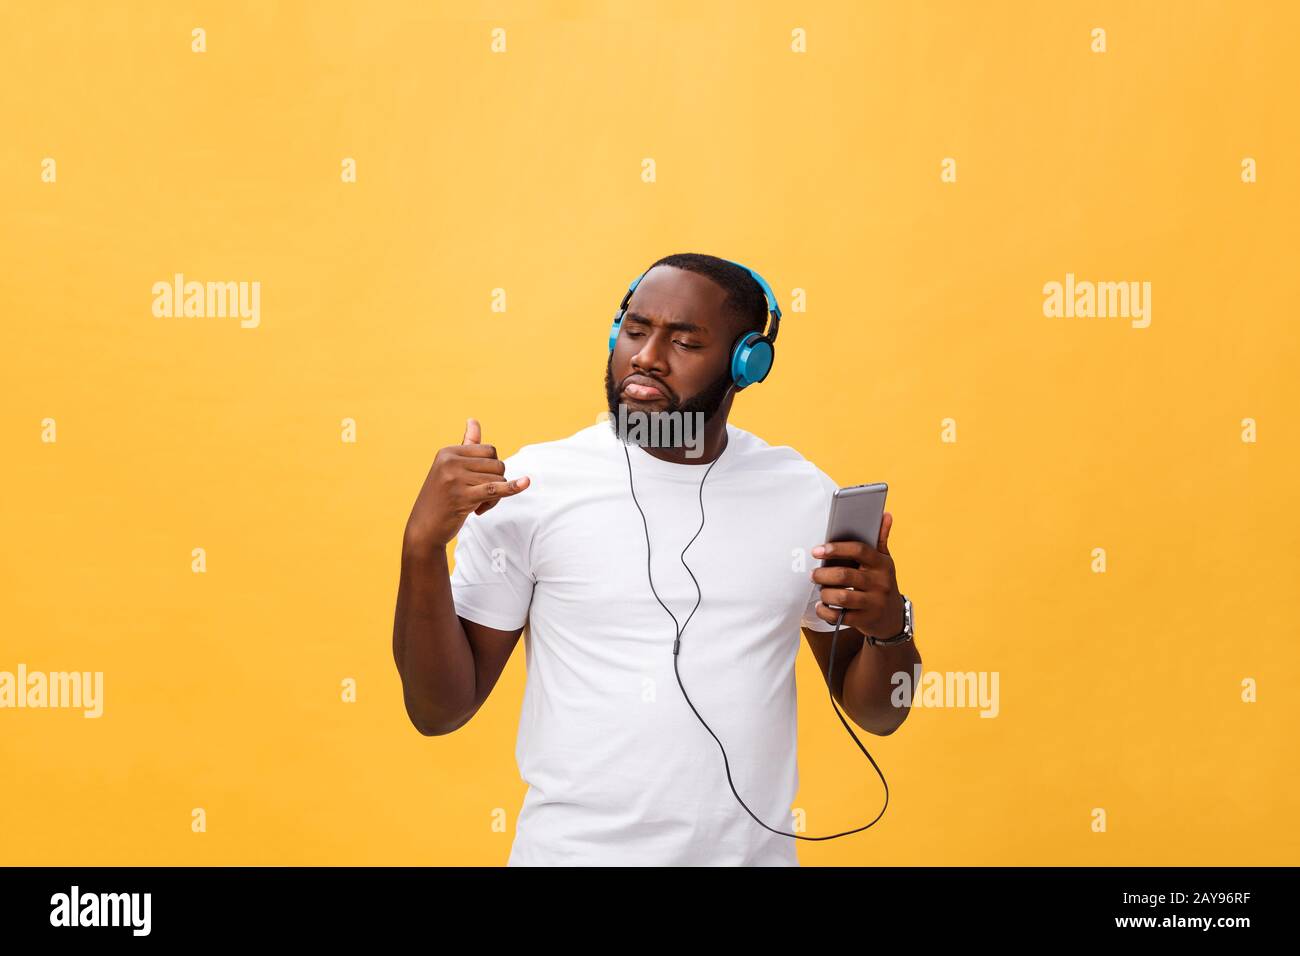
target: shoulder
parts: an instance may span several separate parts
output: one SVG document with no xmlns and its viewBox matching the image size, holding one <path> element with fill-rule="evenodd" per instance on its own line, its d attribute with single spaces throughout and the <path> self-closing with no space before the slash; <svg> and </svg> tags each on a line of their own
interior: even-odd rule
<svg viewBox="0 0 1300 956">
<path fill-rule="evenodd" d="M 503 458 L 506 479 L 526 476 L 530 478 L 530 486 L 517 496 L 521 500 L 527 497 L 532 503 L 530 507 L 544 508 L 557 505 L 580 494 L 590 481 L 610 459 L 609 445 L 615 439 L 607 423 L 600 422 L 563 437 L 531 442 L 521 446 L 512 454 Z"/>
<path fill-rule="evenodd" d="M 814 486 L 817 490 L 831 493 L 839 486 L 832 477 L 790 445 L 773 445 L 753 433 L 728 422 L 729 443 L 734 442 L 740 470 L 764 472 L 788 480 L 794 480 Z"/>
<path fill-rule="evenodd" d="M 609 430 L 609 425 L 602 423 L 595 423 L 564 437 L 527 443 L 519 447 L 517 451 L 502 460 L 507 464 L 534 465 L 551 469 L 581 466 L 584 459 L 597 455 L 601 446 L 601 429 Z"/>
<path fill-rule="evenodd" d="M 596 448 L 598 437 L 592 426 L 564 437 L 527 443 L 521 446 L 512 454 L 502 457 L 506 480 L 528 476 L 529 486 L 520 492 L 503 499 L 481 515 L 470 513 L 463 528 L 481 535 L 509 535 L 529 542 L 550 512 L 576 497 L 582 489 L 581 476 L 591 470 L 589 457 Z"/>
</svg>

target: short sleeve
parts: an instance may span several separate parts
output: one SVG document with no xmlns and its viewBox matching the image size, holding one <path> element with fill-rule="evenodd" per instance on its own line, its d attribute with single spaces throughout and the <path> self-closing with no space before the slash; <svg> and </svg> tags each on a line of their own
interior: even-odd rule
<svg viewBox="0 0 1300 956">
<path fill-rule="evenodd" d="M 814 466 L 818 479 L 817 486 L 823 499 L 820 513 L 820 522 L 813 533 L 819 542 L 826 529 L 834 493 L 838 487 L 837 483 L 821 469 Z M 813 631 L 829 633 L 835 631 L 835 625 L 817 616 L 815 608 L 820 599 L 820 586 L 814 582 L 811 586 L 807 603 L 801 621 L 801 625 Z M 821 566 L 822 561 L 816 560 L 816 566 Z"/>
<path fill-rule="evenodd" d="M 532 502 L 524 501 L 531 488 L 518 495 L 503 499 L 482 515 L 471 513 L 460 530 L 454 552 L 451 588 L 456 611 L 459 616 L 499 630 L 514 631 L 526 625 L 536 579 L 532 569 Z M 507 474 L 522 473 L 512 458 L 505 460 Z"/>
</svg>

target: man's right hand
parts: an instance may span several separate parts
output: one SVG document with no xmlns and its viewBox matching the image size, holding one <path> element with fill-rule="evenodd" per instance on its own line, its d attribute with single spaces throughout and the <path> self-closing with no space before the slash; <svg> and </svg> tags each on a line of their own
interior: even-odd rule
<svg viewBox="0 0 1300 956">
<path fill-rule="evenodd" d="M 405 538 L 409 544 L 427 548 L 444 548 L 459 532 L 470 511 L 480 515 L 495 506 L 501 498 L 515 495 L 529 487 L 529 478 L 525 476 L 504 482 L 505 465 L 497 457 L 495 446 L 481 443 L 480 423 L 470 417 L 461 444 L 444 447 L 438 451 L 407 522 Z"/>
</svg>

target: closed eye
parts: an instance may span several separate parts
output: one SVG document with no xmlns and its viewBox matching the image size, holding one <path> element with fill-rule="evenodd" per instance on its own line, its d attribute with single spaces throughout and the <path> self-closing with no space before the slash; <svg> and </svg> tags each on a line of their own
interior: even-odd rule
<svg viewBox="0 0 1300 956">
<path fill-rule="evenodd" d="M 690 350 L 698 350 L 705 346 L 684 342 L 676 339 L 674 343 L 681 347 Z M 628 337 L 635 338 L 644 337 L 644 332 L 628 328 L 625 333 Z"/>
</svg>

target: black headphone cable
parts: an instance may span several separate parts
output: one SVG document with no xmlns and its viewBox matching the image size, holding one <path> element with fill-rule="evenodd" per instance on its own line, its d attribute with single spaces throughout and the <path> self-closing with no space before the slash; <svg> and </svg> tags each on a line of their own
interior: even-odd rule
<svg viewBox="0 0 1300 956">
<path fill-rule="evenodd" d="M 880 776 L 885 789 L 885 802 L 879 814 L 869 823 L 861 827 L 826 836 L 806 836 L 776 829 L 761 821 L 739 796 L 732 779 L 728 760 L 722 743 L 691 702 L 683 684 L 678 666 L 678 659 L 682 633 L 702 601 L 702 592 L 693 571 L 685 561 L 685 554 L 703 530 L 705 519 L 702 494 L 704 483 L 713 467 L 721 457 L 720 453 L 707 468 L 700 484 L 699 495 L 701 522 L 695 534 L 681 552 L 680 560 L 696 587 L 697 599 L 695 606 L 682 624 L 678 626 L 676 617 L 659 596 L 654 586 L 651 571 L 651 547 L 646 516 L 636 497 L 632 476 L 632 467 L 626 443 L 622 441 L 623 448 L 627 462 L 629 486 L 633 500 L 641 516 L 647 544 L 647 574 L 652 593 L 673 621 L 676 634 L 673 649 L 675 674 L 684 698 L 701 723 L 718 744 L 722 753 L 728 782 L 738 802 L 755 821 L 769 831 L 797 839 L 816 841 L 829 840 L 859 832 L 875 824 L 883 815 L 888 805 L 889 789 L 884 774 L 848 724 L 835 702 L 832 687 L 836 644 L 845 611 L 841 608 L 832 634 L 827 685 L 832 706 L 846 730 Z"/>
</svg>

